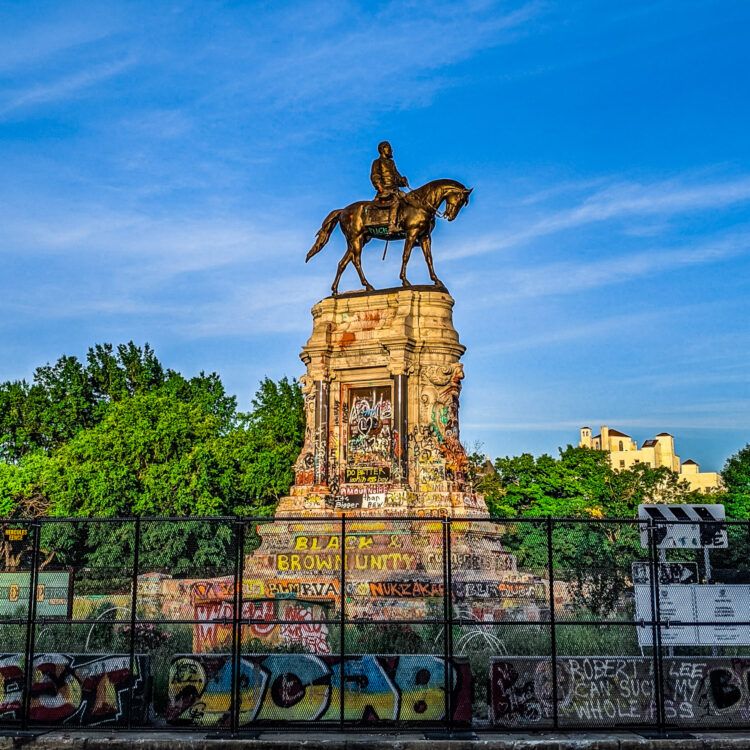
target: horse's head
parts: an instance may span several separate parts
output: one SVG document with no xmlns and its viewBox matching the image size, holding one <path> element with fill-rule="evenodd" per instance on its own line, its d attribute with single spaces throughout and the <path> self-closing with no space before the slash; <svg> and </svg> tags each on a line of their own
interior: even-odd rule
<svg viewBox="0 0 750 750">
<path fill-rule="evenodd" d="M 461 210 L 469 202 L 469 197 L 473 190 L 473 188 L 458 187 L 445 194 L 445 208 L 443 214 L 448 221 L 453 221 Z"/>
</svg>

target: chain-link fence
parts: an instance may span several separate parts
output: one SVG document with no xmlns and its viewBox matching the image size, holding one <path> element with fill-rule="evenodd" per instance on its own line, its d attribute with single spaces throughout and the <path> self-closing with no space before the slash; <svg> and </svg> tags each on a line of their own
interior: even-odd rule
<svg viewBox="0 0 750 750">
<path fill-rule="evenodd" d="M 649 727 L 653 728 L 750 727 L 750 523 L 688 520 L 516 519 L 345 516 L 264 519 L 242 518 L 48 519 L 1 522 L 0 593 L 0 727 L 206 728 L 219 733 L 278 726 L 329 728 L 420 726 L 449 730 Z"/>
</svg>

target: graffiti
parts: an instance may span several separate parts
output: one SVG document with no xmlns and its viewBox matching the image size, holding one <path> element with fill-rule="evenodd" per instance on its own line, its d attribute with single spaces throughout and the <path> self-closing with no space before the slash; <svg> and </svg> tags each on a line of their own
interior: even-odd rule
<svg viewBox="0 0 750 750">
<path fill-rule="evenodd" d="M 529 580 L 473 581 L 453 581 L 453 592 L 455 597 L 460 599 L 469 598 L 509 598 L 538 599 L 546 602 L 547 591 L 545 585 L 541 580 Z"/>
<path fill-rule="evenodd" d="M 340 482 L 340 475 L 339 462 L 337 456 L 338 446 L 336 452 L 332 452 L 329 458 L 329 472 L 328 485 L 331 492 L 334 495 L 338 494 Z"/>
<path fill-rule="evenodd" d="M 308 600 L 313 599 L 336 599 L 339 594 L 339 582 L 332 578 L 315 580 L 303 579 L 292 580 L 282 579 L 273 579 L 266 581 L 257 581 L 258 585 L 253 587 L 253 596 L 273 598 L 292 598 Z"/>
<path fill-rule="evenodd" d="M 328 627 L 323 623 L 313 621 L 313 611 L 311 607 L 295 604 L 285 607 L 282 616 L 284 620 L 280 625 L 280 634 L 282 641 L 299 644 L 306 649 L 319 654 L 330 654 L 330 648 L 328 642 Z"/>
<path fill-rule="evenodd" d="M 369 388 L 354 388 L 349 391 L 349 402 L 347 423 L 348 431 L 346 448 L 347 452 L 347 465 L 352 466 L 390 466 L 392 450 L 392 407 L 390 386 L 376 386 Z"/>
<path fill-rule="evenodd" d="M 380 581 L 376 582 L 369 582 L 369 588 L 368 595 L 376 597 L 442 597 L 444 592 L 444 587 L 442 582 L 429 581 Z"/>
<path fill-rule="evenodd" d="M 254 722 L 292 721 L 339 721 L 343 696 L 345 720 L 364 723 L 383 721 L 439 721 L 445 718 L 445 659 L 428 655 L 388 656 L 363 655 L 346 657 L 343 667 L 343 689 L 339 657 L 304 654 L 247 655 L 240 660 L 240 692 L 239 719 L 242 727 Z M 228 725 L 232 701 L 232 660 L 226 655 L 174 655 L 169 670 L 169 703 L 166 713 L 168 722 L 175 725 L 222 726 Z M 454 658 L 448 665 L 453 722 L 467 723 L 471 717 L 472 680 L 468 662 Z"/>
<path fill-rule="evenodd" d="M 133 661 L 134 673 L 130 669 L 130 657 L 127 653 L 106 655 L 49 653 L 37 655 L 33 662 L 28 719 L 35 723 L 93 726 L 117 722 L 130 712 L 137 721 L 143 721 L 145 717 L 144 676 L 148 673 L 148 656 L 136 654 Z M 20 720 L 23 707 L 23 687 L 25 682 L 24 657 L 20 654 L 0 655 L 0 714 L 5 719 L 13 721 Z"/>
<path fill-rule="evenodd" d="M 372 570 L 414 570 L 418 561 L 414 554 L 398 552 L 374 554 L 347 552 L 345 562 L 347 571 Z M 276 567 L 279 572 L 306 572 L 317 573 L 321 571 L 341 571 L 342 559 L 341 554 L 292 554 L 276 554 Z"/>
<path fill-rule="evenodd" d="M 390 479 L 390 466 L 361 466 L 351 467 L 347 466 L 345 470 L 345 483 L 350 484 L 374 484 L 386 482 Z"/>
<path fill-rule="evenodd" d="M 494 555 L 490 556 L 471 553 L 451 553 L 451 563 L 452 567 L 455 572 L 469 571 L 492 571 L 497 572 L 512 571 L 516 571 L 516 559 L 514 554 L 502 552 L 498 552 Z M 442 564 L 442 555 L 440 555 L 440 561 Z"/>
<path fill-rule="evenodd" d="M 349 425 L 356 428 L 358 434 L 366 435 L 378 430 L 384 424 L 392 418 L 392 409 L 390 397 L 390 387 L 378 387 L 371 390 L 367 388 L 353 389 L 350 393 Z"/>
<path fill-rule="evenodd" d="M 314 472 L 315 462 L 315 437 L 314 432 L 315 416 L 315 382 L 309 375 L 305 374 L 299 380 L 304 402 L 305 425 L 304 446 L 294 466 L 295 476 L 295 485 L 313 485 L 315 480 Z"/>
<path fill-rule="evenodd" d="M 435 613 L 428 608 L 429 603 L 426 599 L 409 599 L 407 608 L 404 601 L 388 598 L 374 598 L 369 595 L 369 585 L 366 581 L 353 587 L 357 589 L 364 598 L 356 602 L 356 620 L 369 620 L 378 619 L 383 620 L 426 619 Z"/>
<path fill-rule="evenodd" d="M 300 645 L 320 653 L 329 653 L 327 624 L 319 622 L 327 619 L 326 610 L 319 604 L 280 599 L 242 602 L 242 619 L 251 621 L 242 625 L 242 643 L 247 644 L 256 639 L 275 645 L 283 643 Z M 212 601 L 196 605 L 195 614 L 196 623 L 193 630 L 193 648 L 196 653 L 203 653 L 230 648 L 232 643 L 234 605 L 232 601 Z"/>
<path fill-rule="evenodd" d="M 295 485 L 314 485 L 314 469 L 308 469 L 295 469 Z M 313 460 L 312 454 L 308 454 L 311 460 Z"/>
<path fill-rule="evenodd" d="M 419 476 L 420 490 L 424 492 L 428 492 L 433 489 L 433 485 L 445 481 L 446 479 L 445 466 L 438 464 L 420 464 L 419 471 Z"/>
<path fill-rule="evenodd" d="M 385 497 L 384 507 L 389 508 L 389 514 L 391 510 L 398 509 L 402 509 L 407 510 L 409 502 L 408 504 L 409 493 L 402 491 L 397 491 L 393 492 L 388 492 Z"/>
<path fill-rule="evenodd" d="M 381 508 L 385 505 L 386 493 L 374 493 L 367 490 L 370 488 L 364 489 L 360 488 L 358 492 L 351 487 L 343 487 L 348 491 L 338 496 L 329 496 L 326 503 L 326 507 L 338 510 L 368 509 Z"/>
<path fill-rule="evenodd" d="M 345 545 L 348 550 L 357 550 L 369 549 L 375 546 L 385 546 L 391 548 L 401 548 L 405 545 L 402 537 L 410 533 L 406 530 L 386 534 L 376 535 L 361 533 L 346 534 Z M 301 535 L 295 535 L 292 546 L 294 550 L 317 551 L 339 550 L 341 546 L 341 535 L 330 534 L 317 536 Z"/>
<path fill-rule="evenodd" d="M 643 724 L 654 720 L 656 713 L 654 689 L 653 661 L 651 657 L 592 657 L 566 657 L 557 659 L 557 693 L 558 715 L 562 724 Z M 664 657 L 664 707 L 666 721 L 719 725 L 730 716 L 746 716 L 750 708 L 750 694 L 747 689 L 750 672 L 750 660 L 746 658 L 716 657 Z M 491 661 L 490 703 L 493 723 L 508 727 L 543 725 L 551 721 L 553 713 L 551 664 L 548 657 L 498 657 Z"/>
<path fill-rule="evenodd" d="M 228 576 L 224 577 L 211 579 L 197 580 L 190 583 L 190 600 L 193 605 L 220 600 L 232 600 L 234 595 L 234 582 L 232 578 Z"/>
<path fill-rule="evenodd" d="M 385 495 L 391 492 L 389 484 L 372 484 L 364 488 L 358 485 L 350 486 L 345 485 L 341 487 L 340 492 L 343 495 L 356 495 L 361 494 L 364 492 L 368 494 L 381 494 Z"/>
</svg>

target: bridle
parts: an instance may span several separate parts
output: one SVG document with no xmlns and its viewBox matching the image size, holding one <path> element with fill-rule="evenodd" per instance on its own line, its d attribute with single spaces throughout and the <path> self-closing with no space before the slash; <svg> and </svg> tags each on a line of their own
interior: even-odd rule
<svg viewBox="0 0 750 750">
<path fill-rule="evenodd" d="M 414 195 L 415 191 L 412 190 L 410 193 L 405 194 L 406 200 L 412 200 L 420 204 L 422 208 L 426 209 L 433 212 L 437 218 L 446 219 L 445 211 L 440 211 L 438 207 L 443 200 L 447 200 L 445 196 L 441 199 L 437 206 L 434 206 L 425 201 L 421 198 Z M 461 189 L 458 187 L 457 191 Z"/>
</svg>

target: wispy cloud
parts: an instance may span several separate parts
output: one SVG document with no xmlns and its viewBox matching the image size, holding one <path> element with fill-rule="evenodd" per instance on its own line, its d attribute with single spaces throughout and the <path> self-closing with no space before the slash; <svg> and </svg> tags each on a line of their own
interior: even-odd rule
<svg viewBox="0 0 750 750">
<path fill-rule="evenodd" d="M 105 8 L 103 2 L 92 16 L 92 7 L 69 8 L 67 14 L 61 7 L 58 17 L 51 21 L 47 13 L 43 23 L 33 23 L 31 17 L 37 14 L 24 14 L 29 22 L 20 28 L 12 26 L 7 20 L 0 34 L 0 73 L 32 67 L 68 52 L 89 44 L 99 42 L 112 34 L 118 27 L 115 17 L 116 13 L 112 7 Z"/>
<path fill-rule="evenodd" d="M 188 338 L 239 336 L 244 337 L 281 333 L 298 332 L 301 340 L 310 329 L 309 308 L 318 298 L 317 290 L 324 286 L 327 280 L 321 275 L 287 276 L 275 279 L 256 279 L 239 283 L 227 283 L 223 290 L 206 303 L 195 306 L 191 311 L 190 319 L 177 323 L 174 330 Z"/>
<path fill-rule="evenodd" d="M 543 332 L 538 334 L 528 334 L 521 337 L 516 336 L 509 339 L 483 344 L 473 347 L 472 352 L 474 356 L 486 356 L 531 349 L 543 349 L 580 340 L 593 341 L 599 338 L 628 333 L 634 330 L 648 330 L 650 325 L 658 321 L 662 325 L 671 318 L 691 314 L 704 305 L 674 307 L 670 309 L 662 309 L 639 313 L 630 313 L 554 327 L 545 324 Z"/>
<path fill-rule="evenodd" d="M 455 246 L 445 256 L 452 260 L 524 245 L 541 238 L 589 225 L 619 221 L 636 217 L 667 217 L 689 212 L 722 209 L 750 202 L 750 177 L 744 176 L 739 178 L 693 184 L 684 179 L 645 183 L 619 182 L 598 190 L 571 206 L 559 209 L 544 206 L 542 216 L 532 214 L 521 220 L 516 220 L 514 227 L 473 238 Z M 523 197 L 519 203 L 535 205 L 541 201 L 539 196 Z M 542 199 L 549 197 L 551 188 L 543 190 Z"/>
<path fill-rule="evenodd" d="M 22 108 L 68 99 L 79 95 L 85 90 L 93 87 L 122 73 L 136 63 L 136 58 L 127 58 L 118 61 L 97 66 L 57 78 L 51 81 L 32 85 L 26 89 L 14 91 L 7 95 L 4 100 L 0 101 L 0 116 L 5 115 Z"/>
<path fill-rule="evenodd" d="M 288 229 L 269 216 L 250 221 L 217 212 L 201 216 L 172 212 L 166 216 L 139 210 L 118 210 L 106 207 L 84 207 L 58 204 L 41 215 L 14 216 L 0 209 L 0 218 L 3 222 L 3 242 L 6 253 L 13 249 L 20 254 L 40 256 L 66 256 L 72 259 L 106 258 L 121 271 L 131 271 L 139 278 L 161 283 L 180 274 L 210 270 L 248 261 L 255 263 L 280 255 L 292 255 L 302 258 L 301 248 L 309 244 L 298 230 Z"/>
<path fill-rule="evenodd" d="M 512 9 L 492 1 L 484 2 L 426 4 L 391 2 L 377 10 L 341 4 L 335 12 L 328 6 L 305 5 L 304 12 L 298 6 L 290 10 L 281 5 L 268 20 L 266 39 L 273 44 L 273 54 L 264 46 L 239 51 L 238 65 L 251 63 L 256 68 L 252 74 L 227 83 L 227 91 L 248 93 L 292 114 L 299 108 L 326 110 L 357 98 L 357 113 L 370 102 L 382 107 L 397 108 L 430 100 L 436 91 L 450 83 L 436 72 L 467 59 L 479 51 L 511 41 L 544 8 L 540 2 L 529 2 Z"/>
<path fill-rule="evenodd" d="M 655 248 L 634 253 L 616 255 L 600 259 L 584 259 L 556 263 L 540 264 L 488 274 L 483 277 L 486 285 L 494 288 L 485 296 L 477 295 L 474 301 L 479 305 L 556 295 L 565 295 L 630 281 L 642 277 L 696 265 L 715 263 L 750 252 L 750 233 L 742 232 L 708 240 L 698 244 L 672 248 Z M 498 290 L 497 283 L 502 276 L 502 287 Z"/>
</svg>

